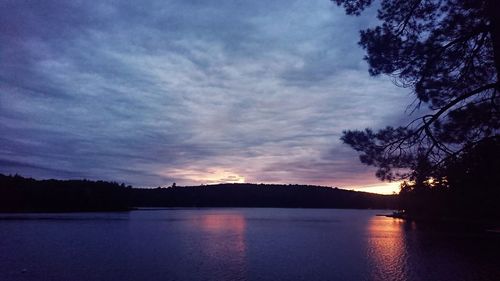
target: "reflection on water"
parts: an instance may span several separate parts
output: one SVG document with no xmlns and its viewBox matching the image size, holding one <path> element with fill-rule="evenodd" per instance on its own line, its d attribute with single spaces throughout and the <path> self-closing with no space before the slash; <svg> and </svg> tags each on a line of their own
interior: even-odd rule
<svg viewBox="0 0 500 281">
<path fill-rule="evenodd" d="M 245 238 L 246 221 L 244 216 L 239 213 L 215 213 L 203 214 L 194 217 L 191 221 L 192 225 L 200 231 L 204 237 L 199 250 L 203 256 L 207 259 L 207 263 L 216 267 L 221 265 L 225 268 L 219 272 L 225 272 L 224 276 L 219 276 L 222 278 L 230 276 L 232 280 L 244 280 L 246 275 L 246 257 L 245 253 L 246 249 Z"/>
<path fill-rule="evenodd" d="M 367 225 L 367 250 L 368 274 L 370 280 L 454 280 L 499 280 L 500 273 L 498 265 L 499 237 L 492 236 L 480 231 L 467 230 L 464 225 L 418 224 L 402 220 L 385 217 L 371 217 Z"/>
<path fill-rule="evenodd" d="M 408 251 L 404 235 L 405 235 L 403 226 L 404 220 L 375 216 L 368 222 L 368 240 L 367 255 L 370 259 L 369 262 L 371 269 L 371 277 L 375 280 L 408 280 L 408 266 L 407 262 L 408 256 Z"/>
<path fill-rule="evenodd" d="M 240 214 L 225 214 L 210 214 L 198 216 L 193 219 L 193 222 L 203 230 L 214 233 L 223 232 L 228 231 L 237 233 L 241 235 L 243 234 L 246 226 L 245 218 Z"/>
<path fill-rule="evenodd" d="M 446 281 L 499 280 L 500 237 L 492 234 L 468 232 L 442 226 L 406 223 L 400 220 L 374 216 L 382 211 L 366 210 L 299 209 L 189 209 L 143 210 L 126 213 L 92 213 L 0 215 L 0 281 L 70 280 L 74 281 L 103 280 L 133 281 L 138 280 L 159 281 L 170 280 L 209 281 L 232 280 L 257 280 L 261 281 L 294 280 L 320 281 L 324 280 L 369 281 L 399 280 L 404 281 L 435 280 Z"/>
</svg>

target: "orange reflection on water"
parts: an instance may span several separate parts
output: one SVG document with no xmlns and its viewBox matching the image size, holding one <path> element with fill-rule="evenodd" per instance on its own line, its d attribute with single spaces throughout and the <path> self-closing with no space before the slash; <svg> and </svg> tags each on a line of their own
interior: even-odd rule
<svg viewBox="0 0 500 281">
<path fill-rule="evenodd" d="M 408 276 L 407 260 L 408 256 L 405 235 L 404 222 L 403 220 L 377 216 L 372 218 L 368 225 L 368 248 L 367 253 L 371 270 L 372 280 L 406 280 Z"/>
<path fill-rule="evenodd" d="M 200 249 L 201 254 L 207 258 L 206 262 L 211 264 L 217 268 L 224 268 L 224 272 L 229 275 L 219 276 L 222 280 L 228 277 L 239 279 L 245 279 L 246 273 L 246 247 L 245 238 L 246 222 L 243 215 L 236 213 L 213 213 L 202 215 L 193 220 L 194 226 L 204 232 L 203 239 Z"/>
<path fill-rule="evenodd" d="M 209 214 L 201 216 L 198 220 L 199 226 L 206 231 L 214 232 L 227 231 L 243 234 L 245 230 L 246 226 L 246 222 L 243 216 L 239 214 Z"/>
</svg>

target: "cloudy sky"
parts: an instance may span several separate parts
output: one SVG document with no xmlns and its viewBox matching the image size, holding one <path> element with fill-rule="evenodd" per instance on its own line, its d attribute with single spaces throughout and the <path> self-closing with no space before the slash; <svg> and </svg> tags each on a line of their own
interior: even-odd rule
<svg viewBox="0 0 500 281">
<path fill-rule="evenodd" d="M 45 1 L 1 0 L 0 6 L 0 173 L 14 173 L 39 178 L 80 178 L 113 180 L 139 186 L 206 184 L 220 182 L 286 183 L 313 184 L 389 192 L 395 188 L 395 184 L 383 186 L 374 176 L 374 170 L 359 163 L 357 154 L 339 140 L 343 129 L 377 128 L 398 122 L 411 98 L 406 90 L 398 88 L 386 77 L 370 77 L 363 59 L 364 51 L 357 45 L 359 30 L 376 24 L 374 9 L 366 12 L 362 17 L 345 16 L 343 10 L 326 0 L 278 1 L 197 1 L 193 0 L 91 1 Z"/>
</svg>

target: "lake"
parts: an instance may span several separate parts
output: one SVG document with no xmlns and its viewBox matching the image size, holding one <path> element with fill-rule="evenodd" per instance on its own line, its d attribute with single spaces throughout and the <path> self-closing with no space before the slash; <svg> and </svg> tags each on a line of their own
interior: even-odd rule
<svg viewBox="0 0 500 281">
<path fill-rule="evenodd" d="M 227 208 L 223 209 L 194 209 L 140 210 L 128 212 L 104 213 L 12 214 L 0 214 L 0 281 L 42 280 L 213 280 L 454 280 L 500 280 L 500 240 L 498 235 L 447 227 L 423 225 L 375 215 L 389 211 L 322 209 Z"/>
</svg>

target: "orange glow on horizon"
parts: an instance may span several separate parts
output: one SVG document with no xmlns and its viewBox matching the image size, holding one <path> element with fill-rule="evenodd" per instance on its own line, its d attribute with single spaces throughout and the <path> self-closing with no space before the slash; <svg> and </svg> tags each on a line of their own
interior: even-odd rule
<svg viewBox="0 0 500 281">
<path fill-rule="evenodd" d="M 375 184 L 362 186 L 354 188 L 353 189 L 357 191 L 369 192 L 373 193 L 384 194 L 388 194 L 399 193 L 400 189 L 400 186 L 401 182 L 389 182 L 391 183 L 384 182 L 383 182 Z"/>
<path fill-rule="evenodd" d="M 238 174 L 227 169 L 221 168 L 211 168 L 206 170 L 196 169 L 172 169 L 161 173 L 169 176 L 178 178 L 182 178 L 188 181 L 195 182 L 201 184 L 208 184 L 231 183 L 245 183 L 245 177 Z"/>
<path fill-rule="evenodd" d="M 191 184 L 207 185 L 229 183 L 247 183 L 246 177 L 242 175 L 234 169 L 219 167 L 205 168 L 188 167 L 186 168 L 177 168 L 159 171 L 161 172 L 157 173 L 166 177 L 176 178 L 183 181 L 179 184 L 193 185 Z M 315 182 L 317 181 L 309 183 L 298 183 L 308 185 L 331 186 L 332 187 L 337 186 L 342 189 L 359 191 L 382 194 L 388 194 L 399 193 L 401 182 L 379 182 L 364 184 L 332 184 L 330 181 L 326 182 Z M 291 183 L 285 181 L 274 181 L 272 182 L 260 181 L 251 177 L 251 182 L 269 184 L 281 184 L 286 185 Z"/>
</svg>

